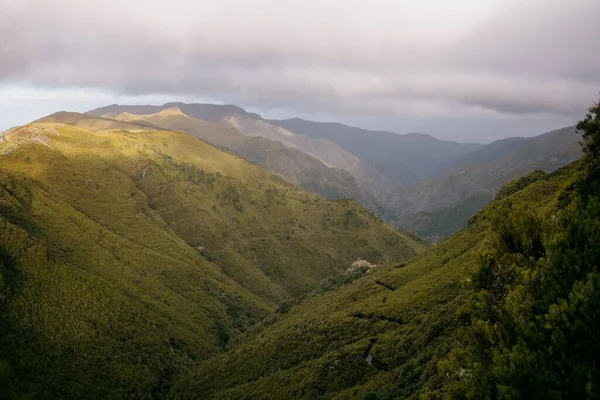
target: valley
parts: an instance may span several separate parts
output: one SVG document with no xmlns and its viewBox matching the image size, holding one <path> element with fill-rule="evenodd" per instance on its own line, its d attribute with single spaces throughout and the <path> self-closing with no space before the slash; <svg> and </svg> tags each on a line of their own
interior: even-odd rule
<svg viewBox="0 0 600 400">
<path fill-rule="evenodd" d="M 600 400 L 600 52 L 600 1 L 468 1 L 160 0 L 0 0 L 0 253 L 0 400 Z"/>
<path fill-rule="evenodd" d="M 496 379 L 522 393 L 543 393 L 549 382 L 531 377 L 536 386 L 522 388 L 500 352 L 519 354 L 521 345 L 533 352 L 520 363 L 536 363 L 559 383 L 579 379 L 570 390 L 582 391 L 589 379 L 557 369 L 534 348 L 539 345 L 541 326 L 529 337 L 521 319 L 553 318 L 557 302 L 570 305 L 573 318 L 593 318 L 594 298 L 578 286 L 588 278 L 595 282 L 597 219 L 582 216 L 597 213 L 597 179 L 590 150 L 576 162 L 582 151 L 571 145 L 578 137 L 573 127 L 529 139 L 510 140 L 479 147 L 455 159 L 448 155 L 449 173 L 411 185 L 413 200 L 390 196 L 404 210 L 392 215 L 409 215 L 410 204 L 421 204 L 407 224 L 440 242 L 433 247 L 412 234 L 390 226 L 375 211 L 381 204 L 348 169 L 334 168 L 292 145 L 190 116 L 179 107 L 168 107 L 151 114 L 110 111 L 101 115 L 58 112 L 5 133 L 0 148 L 0 340 L 0 380 L 11 397 L 60 398 L 268 399 L 279 398 L 352 398 L 363 399 L 473 397 L 496 391 Z M 548 335 L 570 332 L 582 346 L 597 346 L 574 326 L 557 321 L 548 326 Z M 564 278 L 560 267 L 567 256 L 583 267 Z M 529 296 L 524 305 L 538 304 L 537 308 L 524 309 L 512 306 L 512 296 Z M 557 298 L 527 289 L 527 285 L 542 285 Z M 495 330 L 502 325 L 517 330 L 514 337 Z M 559 342 L 556 350 L 571 355 L 568 344 Z M 470 371 L 478 380 L 469 380 L 459 371 Z M 542 276 L 531 275 L 532 268 L 544 271 Z M 583 368 L 592 361 L 582 355 Z"/>
<path fill-rule="evenodd" d="M 299 119 L 279 120 L 268 120 L 235 106 L 203 104 L 168 103 L 161 106 L 141 106 L 113 105 L 93 110 L 88 114 L 132 122 L 149 123 L 162 128 L 178 130 L 194 135 L 216 146 L 233 152 L 250 162 L 282 176 L 293 183 L 307 190 L 316 192 L 330 199 L 350 197 L 366 208 L 376 213 L 395 226 L 415 233 L 428 241 L 438 241 L 465 226 L 469 217 L 491 201 L 500 188 L 512 180 L 535 170 L 551 172 L 577 159 L 582 155 L 574 127 L 568 127 L 528 138 L 514 138 L 504 139 L 485 145 L 443 141 L 424 134 L 398 134 L 382 131 L 371 131 L 336 123 L 322 123 Z"/>
<path fill-rule="evenodd" d="M 299 189 L 284 180 L 189 135 L 73 113 L 58 113 L 10 132 L 1 146 L 1 220 L 2 350 L 0 357 L 17 377 L 14 392 L 36 396 L 83 397 L 164 395 L 170 380 L 180 369 L 222 351 L 232 337 L 268 316 L 280 301 L 309 291 L 326 277 L 343 273 L 356 258 L 378 263 L 406 260 L 423 250 L 424 244 L 391 227 L 350 200 L 330 201 Z"/>
</svg>

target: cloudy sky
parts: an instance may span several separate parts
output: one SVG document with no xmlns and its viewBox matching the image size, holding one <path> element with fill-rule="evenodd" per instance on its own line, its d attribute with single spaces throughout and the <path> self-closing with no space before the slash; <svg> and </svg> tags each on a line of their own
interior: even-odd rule
<svg viewBox="0 0 600 400">
<path fill-rule="evenodd" d="M 453 140 L 484 142 L 500 137 L 537 134 L 576 122 L 600 92 L 600 1 L 596 0 L 254 0 L 167 0 L 0 0 L 0 129 L 23 123 L 60 109 L 82 111 L 112 103 L 161 103 L 173 101 L 232 103 L 274 119 L 297 116 L 318 120 L 334 120 L 369 128 L 388 129 L 399 133 L 422 132 Z"/>
</svg>

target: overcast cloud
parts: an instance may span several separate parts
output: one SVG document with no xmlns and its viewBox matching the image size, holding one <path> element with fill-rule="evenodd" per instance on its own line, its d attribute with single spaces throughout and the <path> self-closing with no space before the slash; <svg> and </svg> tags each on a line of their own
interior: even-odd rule
<svg viewBox="0 0 600 400">
<path fill-rule="evenodd" d="M 27 121 L 59 107 L 83 110 L 112 102 L 162 102 L 175 99 L 237 104 L 271 117 L 297 116 L 335 120 L 377 128 L 387 128 L 401 133 L 418 130 L 440 137 L 473 141 L 488 141 L 495 137 L 532 134 L 575 122 L 600 92 L 600 0 L 494 0 L 437 1 L 255 0 L 184 1 L 128 0 L 112 1 L 82 0 L 0 0 L 0 128 Z"/>
</svg>

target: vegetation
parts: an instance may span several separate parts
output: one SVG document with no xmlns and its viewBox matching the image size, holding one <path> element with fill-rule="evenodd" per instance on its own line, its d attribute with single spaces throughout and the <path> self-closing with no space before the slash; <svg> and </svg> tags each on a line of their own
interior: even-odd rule
<svg viewBox="0 0 600 400">
<path fill-rule="evenodd" d="M 199 392 L 216 399 L 253 398 L 340 398 L 375 399 L 455 397 L 466 392 L 457 390 L 463 379 L 474 374 L 473 364 L 462 363 L 466 356 L 476 352 L 469 345 L 473 336 L 470 322 L 473 314 L 474 278 L 481 265 L 482 254 L 487 254 L 496 221 L 493 216 L 499 203 L 495 202 L 466 228 L 406 264 L 389 264 L 375 268 L 373 272 L 331 291 L 320 292 L 295 302 L 285 313 L 268 318 L 236 338 L 229 351 L 206 361 L 179 380 L 174 392 L 176 398 L 188 398 Z M 563 205 L 560 194 L 570 189 L 583 173 L 579 164 L 563 169 L 506 198 L 521 207 L 544 210 L 550 215 Z"/>
<path fill-rule="evenodd" d="M 294 133 L 263 119 L 257 114 L 249 113 L 239 107 L 227 105 L 168 103 L 160 106 L 113 105 L 93 110 L 89 114 L 114 118 L 122 118 L 123 114 L 128 114 L 128 118 L 152 120 L 169 129 L 190 133 L 220 147 L 228 149 L 250 161 L 284 176 L 301 187 L 316 191 L 322 195 L 339 197 L 344 192 L 352 196 L 364 206 L 378 212 L 378 206 L 388 193 L 388 180 L 373 168 L 358 157 L 329 140 L 318 139 Z M 221 128 L 216 135 L 205 128 L 199 132 L 197 128 L 198 123 L 206 125 L 217 124 Z M 162 113 L 177 110 L 180 118 L 165 119 Z"/>
<path fill-rule="evenodd" d="M 469 217 L 487 205 L 504 185 L 535 170 L 550 172 L 578 159 L 582 154 L 574 126 L 556 130 L 535 137 L 502 139 L 487 145 L 457 143 L 439 140 L 428 135 L 415 133 L 402 135 L 383 131 L 371 131 L 335 123 L 325 123 L 296 119 L 269 121 L 231 105 L 169 103 L 161 106 L 125 106 L 113 105 L 90 111 L 90 114 L 189 133 L 221 148 L 229 150 L 250 162 L 280 175 L 304 189 L 314 191 L 330 199 L 351 197 L 364 207 L 382 216 L 390 223 L 398 227 L 411 230 L 431 242 L 436 242 L 466 225 Z"/>
<path fill-rule="evenodd" d="M 119 130 L 95 132 L 62 124 L 34 124 L 11 133 L 1 145 L 0 198 L 0 384 L 12 397 L 71 398 L 273 399 L 316 398 L 342 399 L 535 398 L 600 398 L 600 296 L 600 182 L 596 104 L 579 127 L 583 134 L 585 157 L 548 175 L 539 171 L 509 183 L 489 206 L 469 219 L 468 226 L 423 252 L 421 243 L 389 227 L 349 199 L 326 201 L 187 135 L 149 129 L 135 133 Z"/>
<path fill-rule="evenodd" d="M 426 212 L 420 212 L 404 219 L 398 224 L 404 229 L 414 232 L 424 239 L 430 242 L 435 243 L 464 227 L 467 223 L 470 217 L 490 203 L 492 196 L 491 192 L 484 191 L 473 195 L 451 206 L 436 211 Z"/>
<path fill-rule="evenodd" d="M 113 129 L 108 120 L 77 120 L 77 126 L 49 122 L 35 123 L 9 133 L 0 145 L 0 382 L 12 397 L 51 398 L 161 398 L 167 396 L 173 379 L 184 370 L 225 350 L 236 335 L 272 314 L 279 301 L 314 290 L 326 277 L 344 272 L 354 259 L 363 258 L 379 262 L 407 259 L 423 249 L 423 245 L 386 224 L 350 200 L 330 201 L 299 189 L 270 174 L 189 135 L 123 126 Z M 94 132 L 81 126 L 98 127 Z"/>
<path fill-rule="evenodd" d="M 584 151 L 588 157 L 593 169 L 598 169 L 600 165 L 600 100 L 596 102 L 589 108 L 585 118 L 577 124 L 577 129 L 582 133 L 583 141 L 582 143 Z"/>
<path fill-rule="evenodd" d="M 338 199 L 350 197 L 371 211 L 379 211 L 375 200 L 363 189 L 358 185 L 355 179 L 348 171 L 330 167 L 318 159 L 296 148 L 287 147 L 279 141 L 257 136 L 251 136 L 245 135 L 235 129 L 210 123 L 184 114 L 179 108 L 169 108 L 156 113 L 136 115 L 128 113 L 121 113 L 117 115 L 109 114 L 116 119 L 140 125 L 149 124 L 166 129 L 188 133 L 220 148 L 230 151 L 251 163 L 262 167 L 283 177 L 302 188 L 318 193 L 329 199 Z"/>
<path fill-rule="evenodd" d="M 229 352 L 202 363 L 178 381 L 174 391 L 176 398 L 187 398 L 199 392 L 216 399 L 253 398 L 351 398 L 374 399 L 417 398 L 598 398 L 598 295 L 600 282 L 597 269 L 600 245 L 600 194 L 599 182 L 589 156 L 550 175 L 536 173 L 510 184 L 488 208 L 471 219 L 469 226 L 402 267 L 386 266 L 337 289 L 302 299 L 283 315 L 267 319 L 239 337 Z"/>
<path fill-rule="evenodd" d="M 470 344 L 464 348 L 453 350 L 447 361 L 451 369 L 463 372 L 453 376 L 450 393 L 456 397 L 479 398 L 600 398 L 600 327 L 598 323 L 600 306 L 600 182 L 597 165 L 600 148 L 596 144 L 599 132 L 597 120 L 598 108 L 597 102 L 577 128 L 582 131 L 586 156 L 570 170 L 578 169 L 577 178 L 555 196 L 555 205 L 534 208 L 520 197 L 510 197 L 499 202 L 488 212 L 493 234 L 487 249 L 481 256 L 481 267 L 476 271 L 471 304 L 471 327 L 468 332 Z"/>
<path fill-rule="evenodd" d="M 500 199 L 505 198 L 523 189 L 531 184 L 540 180 L 547 179 L 548 175 L 546 172 L 540 170 L 536 170 L 527 175 L 512 181 L 501 189 L 496 195 L 496 199 Z"/>
</svg>

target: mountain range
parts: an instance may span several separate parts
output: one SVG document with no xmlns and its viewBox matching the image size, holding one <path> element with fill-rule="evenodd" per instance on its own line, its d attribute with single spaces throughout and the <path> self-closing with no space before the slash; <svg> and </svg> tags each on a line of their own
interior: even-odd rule
<svg viewBox="0 0 600 400">
<path fill-rule="evenodd" d="M 516 338 L 516 349 L 497 327 L 519 331 L 528 304 L 542 300 L 535 297 L 513 309 L 513 296 L 551 296 L 527 327 L 541 334 L 567 332 L 570 338 L 587 344 L 587 336 L 558 316 L 557 295 L 570 300 L 565 307 L 577 320 L 585 311 L 593 325 L 595 304 L 578 283 L 590 270 L 582 260 L 594 261 L 598 228 L 596 178 L 588 171 L 586 158 L 548 174 L 540 170 L 505 184 L 490 205 L 468 218 L 467 226 L 431 248 L 411 235 L 394 228 L 350 199 L 328 200 L 233 154 L 203 140 L 221 140 L 223 148 L 239 143 L 239 131 L 197 119 L 171 107 L 153 114 L 118 114 L 111 117 L 59 112 L 4 134 L 0 147 L 0 385 L 9 398 L 73 398 L 236 399 L 311 398 L 360 399 L 478 397 L 496 390 L 485 382 L 501 381 L 528 394 L 535 389 L 545 393 L 554 385 L 588 379 L 578 368 L 555 369 L 553 359 L 543 359 L 545 352 L 532 352 L 533 361 L 515 358 L 526 350 L 539 348 L 538 334 Z M 524 140 L 543 154 L 560 150 L 559 140 L 572 129 Z M 551 274 L 564 257 L 585 257 L 572 264 L 584 266 L 568 277 Z M 544 271 L 544 291 L 525 291 L 516 275 L 537 279 L 533 271 Z M 570 348 L 557 342 L 553 351 L 588 364 L 591 351 L 572 358 Z M 514 362 L 535 386 L 522 388 L 510 370 Z M 489 158 L 499 168 L 522 151 L 522 143 L 512 152 Z M 540 374 L 528 374 L 527 361 L 554 377 L 552 382 L 540 381 Z M 536 160 L 537 169 L 553 169 L 558 161 L 552 156 Z M 485 356 L 513 352 L 510 364 L 502 358 Z M 508 261 L 512 270 L 487 270 Z M 494 175 L 502 179 L 514 169 L 507 168 Z M 481 340 L 483 327 L 494 341 Z M 586 382 L 574 384 L 573 390 L 585 390 Z M 496 294 L 498 278 L 507 285 Z M 521 159 L 519 168 L 528 169 L 531 163 Z"/>
<path fill-rule="evenodd" d="M 329 201 L 188 134 L 156 128 L 147 123 L 135 124 L 81 114 L 60 112 L 5 134 L 0 149 L 0 382 L 10 381 L 10 393 L 18 397 L 49 398 L 160 398 L 166 395 L 174 377 L 189 366 L 222 352 L 236 335 L 269 316 L 278 303 L 310 292 L 327 278 L 344 274 L 354 261 L 362 259 L 380 265 L 410 258 L 424 249 L 423 243 L 391 227 L 350 199 Z"/>
<path fill-rule="evenodd" d="M 486 145 L 458 143 L 436 139 L 428 135 L 415 133 L 401 135 L 384 131 L 370 131 L 341 124 L 306 121 L 301 119 L 267 120 L 258 115 L 230 105 L 168 103 L 161 106 L 127 106 L 113 105 L 93 110 L 89 114 L 127 121 L 147 122 L 163 128 L 183 131 L 236 154 L 279 175 L 307 190 L 316 192 L 330 199 L 350 197 L 396 226 L 412 231 L 431 241 L 435 241 L 463 227 L 471 215 L 490 202 L 501 187 L 517 177 L 535 170 L 550 172 L 577 159 L 581 154 L 578 137 L 573 126 L 529 138 L 512 138 L 500 140 Z"/>
<path fill-rule="evenodd" d="M 352 198 L 364 206 L 374 211 L 378 209 L 375 200 L 358 184 L 352 174 L 343 169 L 329 167 L 325 163 L 294 147 L 288 147 L 278 141 L 269 139 L 259 136 L 250 136 L 242 134 L 239 130 L 226 126 L 210 123 L 203 120 L 186 115 L 178 108 L 168 108 L 153 114 L 146 114 L 136 115 L 126 112 L 118 114 L 105 113 L 105 117 L 111 117 L 117 120 L 140 124 L 151 124 L 157 127 L 184 132 L 199 138 L 218 147 L 232 152 L 252 163 L 278 174 L 302 188 L 316 192 L 330 199 Z"/>
</svg>

